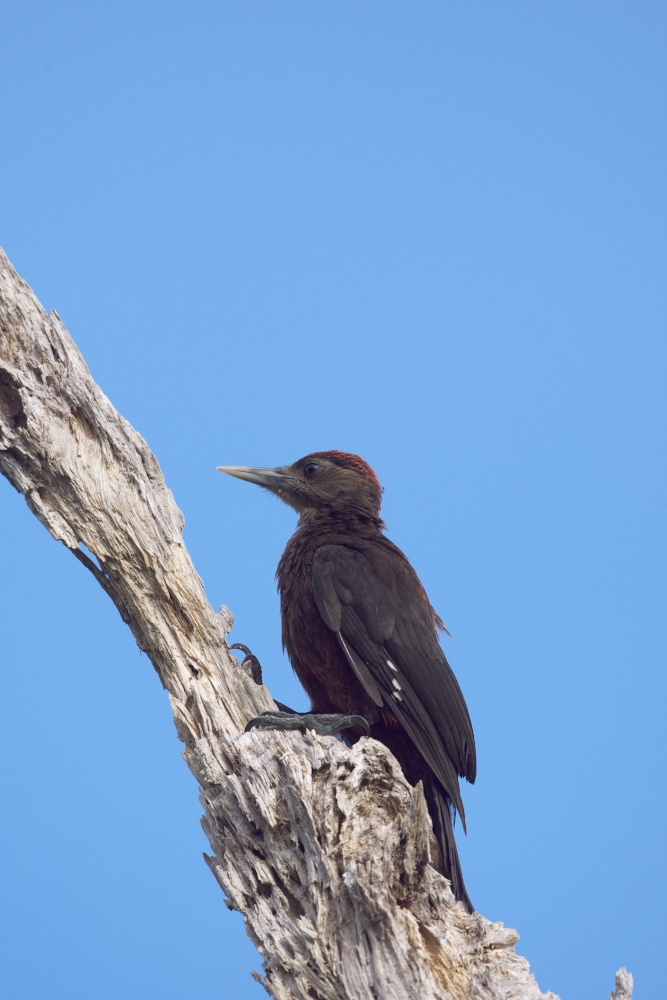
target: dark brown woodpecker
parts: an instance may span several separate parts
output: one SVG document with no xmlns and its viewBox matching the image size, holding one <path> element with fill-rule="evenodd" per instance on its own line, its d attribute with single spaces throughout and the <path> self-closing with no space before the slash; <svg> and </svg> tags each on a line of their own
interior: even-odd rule
<svg viewBox="0 0 667 1000">
<path fill-rule="evenodd" d="M 248 724 L 284 728 L 313 728 L 325 734 L 346 730 L 346 740 L 352 744 L 365 732 L 386 745 L 398 759 L 409 783 L 422 781 L 441 855 L 440 871 L 450 880 L 454 894 L 472 912 L 473 908 L 465 888 L 453 832 L 455 811 L 465 823 L 458 776 L 475 782 L 476 756 L 473 730 L 464 697 L 438 641 L 438 630 L 444 627 L 407 557 L 384 534 L 380 512 L 382 488 L 372 468 L 360 456 L 336 451 L 309 454 L 292 465 L 276 469 L 221 467 L 222 472 L 265 487 L 296 510 L 301 519 L 279 563 L 277 578 L 281 600 L 283 643 L 291 662 L 313 705 L 309 713 L 269 712 Z"/>
</svg>

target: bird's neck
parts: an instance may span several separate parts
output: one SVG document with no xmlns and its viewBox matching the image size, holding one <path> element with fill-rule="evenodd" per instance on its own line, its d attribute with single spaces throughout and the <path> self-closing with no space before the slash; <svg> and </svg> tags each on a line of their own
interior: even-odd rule
<svg viewBox="0 0 667 1000">
<path fill-rule="evenodd" d="M 343 509 L 328 509 L 326 510 L 306 511 L 301 516 L 298 523 L 297 534 L 317 535 L 324 534 L 353 534 L 365 537 L 369 537 L 382 534 L 385 525 L 379 515 L 355 510 Z"/>
</svg>

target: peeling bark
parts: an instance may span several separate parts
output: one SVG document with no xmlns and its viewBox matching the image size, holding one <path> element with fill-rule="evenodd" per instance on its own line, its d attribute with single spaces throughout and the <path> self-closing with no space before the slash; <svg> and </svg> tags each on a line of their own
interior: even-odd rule
<svg viewBox="0 0 667 1000">
<path fill-rule="evenodd" d="M 558 1000 L 553 993 L 541 993 L 525 959 L 516 954 L 517 933 L 466 909 L 454 900 L 447 881 L 431 866 L 432 830 L 421 787 L 411 788 L 386 747 L 364 738 L 350 750 L 330 736 L 243 730 L 248 719 L 275 706 L 266 687 L 256 685 L 230 653 L 225 639 L 234 619 L 227 609 L 214 613 L 182 540 L 183 517 L 146 442 L 116 410 L 95 382 L 57 313 L 46 311 L 0 250 L 0 468 L 45 527 L 86 566 L 109 595 L 168 690 L 185 759 L 200 785 L 204 827 L 214 852 L 206 860 L 227 897 L 227 905 L 245 914 L 247 931 L 264 958 L 264 976 L 255 975 L 277 1000 Z M 617 975 L 613 1000 L 631 1000 L 633 978 L 623 969 Z M 97 564 L 79 547 L 81 542 L 94 554 Z"/>
</svg>

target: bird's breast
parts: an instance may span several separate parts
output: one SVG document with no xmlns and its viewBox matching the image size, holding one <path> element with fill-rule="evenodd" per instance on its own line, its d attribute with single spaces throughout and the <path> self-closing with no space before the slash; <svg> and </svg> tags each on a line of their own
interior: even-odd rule
<svg viewBox="0 0 667 1000">
<path fill-rule="evenodd" d="M 377 709 L 356 677 L 339 645 L 336 635 L 324 622 L 314 600 L 312 580 L 313 557 L 318 545 L 299 544 L 299 539 L 291 539 L 279 566 L 277 577 L 281 600 L 282 632 L 283 644 L 295 672 L 311 699 L 313 711 L 327 713 L 362 714 L 371 721 L 377 714 Z"/>
</svg>

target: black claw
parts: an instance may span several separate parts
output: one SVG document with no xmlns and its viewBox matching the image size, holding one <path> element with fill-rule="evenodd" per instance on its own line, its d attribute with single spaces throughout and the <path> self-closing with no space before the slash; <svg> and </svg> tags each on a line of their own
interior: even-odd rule
<svg viewBox="0 0 667 1000">
<path fill-rule="evenodd" d="M 247 669 L 250 673 L 255 683 L 259 685 L 263 684 L 262 668 L 260 662 L 247 646 L 241 643 L 235 643 L 228 648 L 233 649 L 237 649 L 246 654 L 240 665 Z"/>
<path fill-rule="evenodd" d="M 358 715 L 295 713 L 280 711 L 267 711 L 249 721 L 245 728 L 246 732 L 254 728 L 275 728 L 287 730 L 313 730 L 320 735 L 334 735 L 346 729 L 356 727 L 362 728 L 367 736 L 370 736 L 370 727 L 366 719 Z"/>
</svg>

